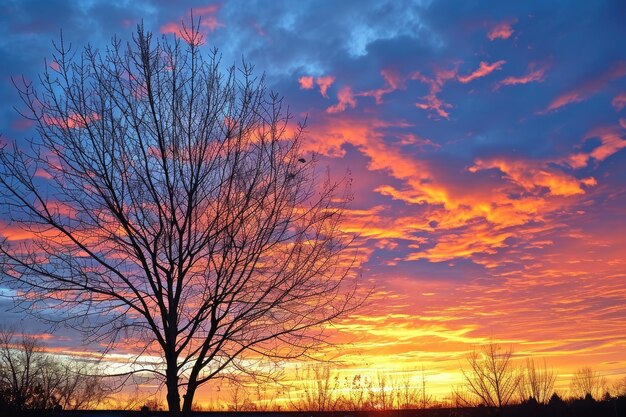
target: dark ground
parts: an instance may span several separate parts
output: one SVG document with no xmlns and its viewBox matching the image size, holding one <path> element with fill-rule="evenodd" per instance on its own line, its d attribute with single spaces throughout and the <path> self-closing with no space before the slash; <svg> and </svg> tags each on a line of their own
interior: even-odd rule
<svg viewBox="0 0 626 417">
<path fill-rule="evenodd" d="M 188 415 L 199 417 L 626 417 L 626 397 L 619 398 L 600 402 L 580 400 L 568 403 L 562 403 L 546 405 L 530 404 L 508 406 L 501 410 L 486 407 L 466 408 L 444 408 L 420 410 L 366 411 L 303 412 L 194 412 Z M 55 412 L 45 411 L 4 412 L 0 411 L 0 417 L 37 416 L 60 417 L 132 417 L 169 416 L 168 412 L 136 411 L 108 411 L 104 410 L 90 411 L 61 411 Z"/>
</svg>

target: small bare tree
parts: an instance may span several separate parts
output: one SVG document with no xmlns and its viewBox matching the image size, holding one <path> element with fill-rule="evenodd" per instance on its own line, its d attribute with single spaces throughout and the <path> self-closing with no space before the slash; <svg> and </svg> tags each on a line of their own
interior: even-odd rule
<svg viewBox="0 0 626 417">
<path fill-rule="evenodd" d="M 77 410 L 95 406 L 103 402 L 111 393 L 115 391 L 114 386 L 105 382 L 105 376 L 97 366 L 76 361 L 60 358 L 47 353 L 43 345 L 35 338 L 27 335 L 17 336 L 14 331 L 3 329 L 0 333 L 0 390 L 4 393 L 7 404 L 17 410 L 32 409 L 44 410 L 59 406 L 63 409 Z"/>
<path fill-rule="evenodd" d="M 47 365 L 42 345 L 34 338 L 25 335 L 20 338 L 16 337 L 14 332 L 9 330 L 1 330 L 0 335 L 0 385 L 5 396 L 5 401 L 17 410 L 40 408 L 47 408 L 53 401 L 47 402 L 52 396 L 52 392 L 45 388 L 49 388 L 47 383 L 49 378 L 44 369 Z M 42 399 L 45 406 L 41 407 Z"/>
<path fill-rule="evenodd" d="M 542 366 L 538 366 L 532 358 L 527 358 L 525 368 L 520 371 L 520 380 L 518 386 L 519 397 L 522 401 L 534 398 L 538 403 L 547 404 L 554 391 L 554 386 L 556 379 L 556 375 L 553 370 L 547 367 L 545 359 Z"/>
<path fill-rule="evenodd" d="M 596 371 L 589 367 L 583 367 L 576 371 L 572 378 L 570 388 L 572 396 L 576 398 L 583 398 L 589 395 L 596 399 L 600 398 L 606 385 L 606 380 Z"/>
<path fill-rule="evenodd" d="M 419 402 L 419 396 L 412 384 L 412 380 L 410 372 L 404 372 L 400 380 L 400 385 L 398 391 L 398 407 L 401 409 L 409 409 L 415 407 Z"/>
<path fill-rule="evenodd" d="M 432 395 L 428 393 L 427 386 L 427 382 L 426 373 L 424 367 L 422 366 L 420 374 L 419 384 L 417 388 L 418 390 L 418 396 L 417 394 L 419 408 L 424 409 L 428 408 L 431 404 L 433 400 Z"/>
<path fill-rule="evenodd" d="M 181 388 L 185 394 L 182 409 L 190 412 L 197 388 L 224 372 L 255 372 L 254 361 L 297 358 L 321 340 L 323 326 L 356 306 L 356 285 L 349 273 L 353 258 L 341 256 L 350 240 L 338 229 L 348 196 L 343 185 L 319 176 L 313 156 L 302 154 L 302 127 L 291 129 L 291 117 L 278 96 L 267 92 L 262 78 L 256 78 L 250 65 L 222 70 L 217 53 L 203 54 L 198 23 L 185 31 L 185 40 L 156 39 L 141 27 L 128 45 L 115 38 L 104 54 L 90 47 L 75 55 L 61 40 L 53 57 L 59 69 L 46 69 L 38 89 L 24 79 L 19 91 L 38 133 L 29 150 L 16 145 L 0 149 L 0 189 L 3 212 L 32 235 L 27 241 L 6 240 L 0 243 L 0 271 L 8 284 L 26 295 L 19 300 L 33 313 L 54 307 L 58 318 L 85 331 L 94 339 L 114 346 L 122 338 L 138 345 L 138 351 L 162 357 L 163 365 L 136 370 L 161 376 L 166 386 L 169 411 L 181 411 Z"/>
<path fill-rule="evenodd" d="M 374 398 L 371 378 L 363 374 L 356 374 L 351 380 L 346 377 L 344 381 L 345 388 L 348 390 L 348 394 L 345 400 L 345 406 L 348 410 L 355 411 L 365 411 L 373 408 Z"/>
<path fill-rule="evenodd" d="M 490 343 L 482 347 L 480 352 L 475 351 L 471 353 L 467 361 L 468 365 L 468 369 L 461 369 L 466 382 L 467 390 L 476 397 L 483 404 L 488 406 L 501 408 L 510 403 L 517 389 L 519 381 L 519 377 L 518 372 L 513 363 L 512 359 L 513 353 L 511 349 L 504 349 L 499 345 L 494 343 Z"/>
<path fill-rule="evenodd" d="M 624 376 L 614 382 L 612 388 L 612 392 L 615 397 L 626 397 L 626 376 Z"/>
<path fill-rule="evenodd" d="M 377 370 L 375 382 L 377 386 L 377 389 L 373 405 L 375 409 L 388 410 L 393 409 L 397 398 L 397 392 L 398 386 L 396 378 L 390 377 L 385 371 Z"/>
<path fill-rule="evenodd" d="M 78 361 L 66 362 L 58 363 L 59 373 L 62 383 L 57 386 L 57 393 L 58 401 L 61 407 L 66 410 L 79 410 L 97 406 L 107 399 L 107 397 L 116 391 L 119 387 L 108 378 L 100 366 Z"/>
<path fill-rule="evenodd" d="M 329 364 L 318 364 L 309 366 L 303 371 L 297 369 L 295 377 L 297 381 L 295 388 L 302 394 L 298 398 L 290 399 L 293 407 L 300 411 L 333 411 L 338 409 L 341 398 L 338 394 L 339 388 L 339 376 L 331 371 Z"/>
</svg>

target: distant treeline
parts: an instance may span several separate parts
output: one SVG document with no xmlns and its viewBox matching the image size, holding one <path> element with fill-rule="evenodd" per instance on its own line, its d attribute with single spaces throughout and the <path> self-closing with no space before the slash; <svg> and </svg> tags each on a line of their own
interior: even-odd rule
<svg viewBox="0 0 626 417">
<path fill-rule="evenodd" d="M 502 408 L 492 407 L 428 408 L 430 409 L 356 411 L 351 412 L 339 411 L 306 412 L 298 411 L 287 412 L 267 411 L 220 412 L 212 411 L 195 411 L 190 414 L 196 416 L 219 417 L 622 417 L 626 415 L 626 397 L 622 397 L 598 401 L 587 399 L 568 401 L 552 401 L 548 404 L 543 405 L 530 402 L 511 405 Z M 42 411 L 27 410 L 19 412 L 12 412 L 2 415 L 6 417 L 33 417 L 37 416 L 60 417 L 121 417 L 166 416 L 171 414 L 164 411 L 152 411 L 144 409 L 143 411 L 116 410 Z"/>
<path fill-rule="evenodd" d="M 431 416 L 525 416 L 604 416 L 619 417 L 626 416 L 626 376 L 611 384 L 590 368 L 580 368 L 572 378 L 568 396 L 555 393 L 556 373 L 545 364 L 527 358 L 523 363 L 514 359 L 513 351 L 491 342 L 469 355 L 462 369 L 464 384 L 453 388 L 449 396 L 436 400 L 429 392 L 426 370 L 396 374 L 380 373 L 342 377 L 327 364 L 308 366 L 297 371 L 294 383 L 274 385 L 255 382 L 235 381 L 222 385 L 221 389 L 229 398 L 211 406 L 212 417 L 227 416 L 234 412 L 242 416 L 268 416 L 273 414 L 296 417 L 316 415 L 334 417 L 388 416 L 392 417 Z M 0 416 L 53 414 L 66 410 L 85 410 L 97 408 L 116 408 L 128 411 L 91 411 L 61 412 L 67 416 L 118 416 L 159 413 L 166 407 L 153 396 L 112 396 L 122 386 L 113 383 L 98 364 L 61 358 L 49 353 L 37 339 L 5 330 L 0 332 Z M 192 409 L 202 413 L 205 409 L 196 404 Z"/>
</svg>

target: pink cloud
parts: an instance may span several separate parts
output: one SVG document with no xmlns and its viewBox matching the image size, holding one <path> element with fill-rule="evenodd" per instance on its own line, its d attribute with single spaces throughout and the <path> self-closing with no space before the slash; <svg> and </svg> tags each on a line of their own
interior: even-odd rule
<svg viewBox="0 0 626 417">
<path fill-rule="evenodd" d="M 457 78 L 459 82 L 464 83 L 468 83 L 478 78 L 484 77 L 501 68 L 506 61 L 500 60 L 490 64 L 486 62 L 482 61 L 479 66 L 475 71 L 468 75 L 464 76 L 458 76 Z"/>
<path fill-rule="evenodd" d="M 252 25 L 258 35 L 263 37 L 267 35 L 267 33 L 263 27 L 259 23 L 255 22 Z"/>
<path fill-rule="evenodd" d="M 327 93 L 328 89 L 333 83 L 335 81 L 335 77 L 331 76 L 322 76 L 316 78 L 316 82 L 320 89 L 320 93 L 325 97 L 328 97 Z"/>
<path fill-rule="evenodd" d="M 494 26 L 488 33 L 488 37 L 492 42 L 496 39 L 508 39 L 512 35 L 514 31 L 512 27 L 512 22 L 501 22 Z"/>
<path fill-rule="evenodd" d="M 433 111 L 445 119 L 449 119 L 450 114 L 446 109 L 454 107 L 450 104 L 445 102 L 438 97 L 434 94 L 429 94 L 429 95 L 422 97 L 423 101 L 415 103 L 415 106 L 423 110 L 429 110 Z"/>
<path fill-rule="evenodd" d="M 160 32 L 164 34 L 173 34 L 178 37 L 186 40 L 188 36 L 185 32 L 181 24 L 176 22 L 167 22 L 160 27 Z"/>
<path fill-rule="evenodd" d="M 622 120 L 620 120 L 620 127 L 612 126 L 597 128 L 588 133 L 584 138 L 585 142 L 591 139 L 600 139 L 600 144 L 591 151 L 574 153 L 567 158 L 567 164 L 576 169 L 586 167 L 591 160 L 602 161 L 624 148 L 626 148 L 626 141 L 622 137 L 622 132 L 620 132 L 620 128 L 626 129 L 626 126 L 622 124 Z"/>
<path fill-rule="evenodd" d="M 338 100 L 338 103 L 334 105 L 327 108 L 326 111 L 328 113 L 336 113 L 345 111 L 347 107 L 355 108 L 357 103 L 355 99 L 352 91 L 349 86 L 343 86 L 339 91 L 337 96 Z"/>
<path fill-rule="evenodd" d="M 621 93 L 616 96 L 613 99 L 611 103 L 613 107 L 614 107 L 616 111 L 620 111 L 626 107 L 626 93 Z"/>
<path fill-rule="evenodd" d="M 49 172 L 44 169 L 40 167 L 36 169 L 35 174 L 34 172 L 35 177 L 46 179 L 51 179 L 54 177 Z"/>
<path fill-rule="evenodd" d="M 367 96 L 374 97 L 377 104 L 381 104 L 383 95 L 385 95 L 397 90 L 402 90 L 406 89 L 406 83 L 404 78 L 398 73 L 391 69 L 384 69 L 380 71 L 385 81 L 385 86 L 379 89 L 371 90 L 358 94 L 362 96 Z"/>
<path fill-rule="evenodd" d="M 449 119 L 449 114 L 446 109 L 453 108 L 451 104 L 445 102 L 439 98 L 437 94 L 442 90 L 444 84 L 457 76 L 457 67 L 455 67 L 448 69 L 435 68 L 435 78 L 429 78 L 418 72 L 411 73 L 410 79 L 421 81 L 429 86 L 429 94 L 422 97 L 422 101 L 415 103 L 415 106 L 421 109 L 433 111 L 439 116 L 446 119 Z"/>
<path fill-rule="evenodd" d="M 301 76 L 298 80 L 300 87 L 300 89 L 304 89 L 306 90 L 313 89 L 314 84 L 314 80 L 312 76 Z"/>
<path fill-rule="evenodd" d="M 23 130 L 28 129 L 34 126 L 35 122 L 32 120 L 20 117 L 12 122 L 11 125 L 12 128 L 18 130 Z"/>
<path fill-rule="evenodd" d="M 534 63 L 529 65 L 529 70 L 526 74 L 519 77 L 512 76 L 505 78 L 494 85 L 494 90 L 498 90 L 501 86 L 508 86 L 531 83 L 532 82 L 543 82 L 545 79 L 545 73 L 547 70 L 547 66 L 541 67 L 536 67 Z"/>
<path fill-rule="evenodd" d="M 563 93 L 554 99 L 545 110 L 538 113 L 543 114 L 558 110 L 570 104 L 584 101 L 604 88 L 611 82 L 626 76 L 626 61 L 620 61 L 605 72 L 594 78 L 582 83 L 581 85 Z"/>
<path fill-rule="evenodd" d="M 398 136 L 400 140 L 399 145 L 412 145 L 417 147 L 422 150 L 431 147 L 429 148 L 438 149 L 442 146 L 426 138 L 423 138 L 415 134 L 411 133 L 406 134 L 401 134 Z"/>
<path fill-rule="evenodd" d="M 219 10 L 220 6 L 216 4 L 211 4 L 213 5 L 209 5 L 201 7 L 197 7 L 193 9 L 194 16 L 203 16 L 209 14 L 216 14 Z"/>
<path fill-rule="evenodd" d="M 301 76 L 298 81 L 300 85 L 300 89 L 309 90 L 314 88 L 314 84 L 316 83 L 320 90 L 321 96 L 328 98 L 328 90 L 335 80 L 335 76 L 320 76 L 316 78 L 312 76 Z"/>
<path fill-rule="evenodd" d="M 207 34 L 206 31 L 211 32 L 215 31 L 218 27 L 224 27 L 224 24 L 218 20 L 216 15 L 220 7 L 219 5 L 208 5 L 203 7 L 199 7 L 192 10 L 194 20 L 197 18 L 200 20 L 200 29 L 204 28 L 205 30 L 200 39 L 190 39 L 189 27 L 186 29 L 183 24 L 184 19 L 177 21 L 167 22 L 160 27 L 160 32 L 164 34 L 173 34 L 189 43 L 194 42 L 204 42 Z"/>
<path fill-rule="evenodd" d="M 89 115 L 83 115 L 75 113 L 70 113 L 67 117 L 67 119 L 51 116 L 44 116 L 43 121 L 46 125 L 51 126 L 55 126 L 61 128 L 73 129 L 76 128 L 84 128 L 87 124 L 91 123 L 100 119 L 100 116 L 96 113 L 92 113 Z"/>
</svg>

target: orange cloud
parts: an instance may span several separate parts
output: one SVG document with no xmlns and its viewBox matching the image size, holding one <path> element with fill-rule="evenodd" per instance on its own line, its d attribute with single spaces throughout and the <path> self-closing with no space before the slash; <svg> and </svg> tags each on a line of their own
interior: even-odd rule
<svg viewBox="0 0 626 417">
<path fill-rule="evenodd" d="M 602 128 L 593 131 L 584 138 L 587 139 L 595 137 L 600 138 L 601 144 L 590 152 L 589 156 L 598 161 L 602 161 L 614 154 L 620 150 L 626 147 L 626 142 L 613 128 Z"/>
<path fill-rule="evenodd" d="M 471 226 L 459 234 L 455 233 L 448 233 L 439 238 L 435 246 L 424 251 L 411 254 L 405 259 L 409 261 L 423 259 L 427 259 L 431 262 L 441 262 L 461 258 L 472 258 L 476 253 L 491 254 L 497 253 L 497 249 L 507 246 L 505 240 L 515 235 L 511 232 L 494 232 L 493 226 L 483 221 L 483 223 Z"/>
<path fill-rule="evenodd" d="M 537 239 L 538 233 L 556 227 L 547 220 L 555 213 L 560 213 L 580 201 L 578 197 L 586 195 L 589 188 L 596 186 L 596 179 L 590 176 L 579 178 L 559 168 L 565 161 L 553 160 L 538 161 L 504 158 L 480 161 L 466 171 L 472 174 L 488 170 L 496 170 L 502 173 L 501 177 L 491 176 L 492 184 L 486 187 L 484 183 L 486 176 L 467 176 L 460 187 L 456 180 L 442 178 L 436 166 L 403 152 L 402 142 L 392 142 L 386 129 L 394 125 L 368 117 L 361 118 L 341 115 L 332 117 L 310 128 L 310 150 L 341 159 L 346 153 L 346 145 L 351 145 L 369 160 L 366 168 L 370 171 L 382 171 L 399 181 L 401 185 L 380 184 L 373 189 L 382 196 L 405 203 L 410 209 L 400 214 L 384 204 L 347 214 L 346 231 L 357 233 L 372 246 L 386 248 L 401 245 L 411 250 L 386 263 L 392 265 L 404 260 L 425 260 L 431 262 L 452 262 L 456 259 L 468 259 L 489 269 L 501 268 L 514 253 L 535 247 L 548 245 L 549 239 Z M 506 259 L 496 256 L 505 250 L 509 254 Z M 473 181 L 483 186 L 472 187 Z M 415 230 L 423 233 L 416 236 Z"/>
<path fill-rule="evenodd" d="M 345 154 L 344 145 L 349 144 L 356 147 L 361 153 L 369 159 L 368 171 L 383 171 L 403 182 L 402 190 L 389 185 L 379 185 L 374 191 L 390 198 L 421 207 L 417 214 L 402 216 L 377 210 L 375 217 L 369 217 L 369 222 L 363 222 L 363 217 L 351 226 L 351 230 L 373 239 L 403 239 L 415 242 L 417 248 L 426 242 L 412 235 L 412 231 L 417 230 L 450 229 L 463 228 L 480 220 L 489 222 L 492 226 L 495 234 L 500 226 L 518 226 L 540 219 L 542 211 L 553 209 L 544 201 L 545 197 L 528 196 L 523 198 L 512 199 L 506 189 L 495 192 L 491 190 L 484 193 L 469 192 L 467 187 L 456 188 L 441 181 L 426 161 L 421 161 L 407 155 L 400 148 L 389 143 L 381 131 L 390 125 L 374 120 L 362 120 L 342 117 L 329 120 L 322 125 L 311 127 L 311 150 L 334 157 L 341 157 Z M 563 181 L 545 181 L 552 189 L 554 194 L 568 194 Z M 495 237 L 485 237 L 483 244 L 488 247 Z M 441 255 L 431 252 L 433 260 Z"/>
<path fill-rule="evenodd" d="M 607 71 L 571 90 L 561 94 L 552 101 L 545 110 L 538 113 L 543 114 L 560 109 L 570 104 L 584 101 L 604 88 L 611 82 L 626 76 L 626 61 L 620 61 L 608 70 Z"/>
<path fill-rule="evenodd" d="M 329 88 L 333 83 L 335 81 L 335 77 L 331 76 L 322 76 L 316 78 L 316 82 L 320 89 L 321 96 L 328 97 L 327 92 Z"/>
<path fill-rule="evenodd" d="M 339 91 L 337 96 L 338 100 L 338 103 L 327 108 L 326 111 L 328 113 L 336 113 L 345 111 L 347 107 L 355 108 L 357 103 L 355 99 L 352 91 L 349 86 L 343 86 Z"/>
<path fill-rule="evenodd" d="M 462 83 L 468 83 L 478 78 L 484 77 L 490 74 L 496 70 L 499 70 L 506 61 L 501 60 L 490 64 L 486 62 L 482 61 L 479 66 L 475 71 L 468 75 L 464 76 L 458 76 L 458 81 Z"/>
<path fill-rule="evenodd" d="M 298 80 L 300 87 L 300 89 L 309 90 L 309 89 L 313 89 L 314 83 L 314 78 L 311 76 L 301 76 Z"/>
<path fill-rule="evenodd" d="M 620 93 L 614 97 L 611 103 L 613 107 L 614 107 L 616 111 L 620 111 L 626 107 L 626 93 Z"/>
<path fill-rule="evenodd" d="M 69 204 L 56 200 L 51 200 L 46 202 L 46 208 L 51 214 L 63 216 L 69 218 L 73 218 L 77 215 L 77 210 Z M 40 210 L 44 207 L 39 203 L 34 204 L 37 208 Z"/>
<path fill-rule="evenodd" d="M 320 76 L 316 78 L 312 76 L 301 76 L 298 81 L 300 85 L 300 89 L 310 90 L 314 88 L 314 84 L 317 84 L 320 89 L 320 92 L 323 97 L 328 97 L 327 92 L 330 87 L 335 81 L 335 76 Z"/>
<path fill-rule="evenodd" d="M 584 141 L 591 139 L 600 139 L 600 144 L 592 150 L 587 152 L 580 152 L 569 155 L 566 159 L 566 163 L 573 168 L 578 169 L 587 166 L 590 160 L 602 161 L 624 148 L 626 148 L 626 140 L 623 139 L 618 127 L 611 126 L 594 129 L 584 137 Z M 626 130 L 626 125 L 622 125 L 620 119 L 620 127 Z"/>
<path fill-rule="evenodd" d="M 509 86 L 521 84 L 525 84 L 533 82 L 543 82 L 545 79 L 545 72 L 547 71 L 547 67 L 541 67 L 535 68 L 534 63 L 529 66 L 529 72 L 524 75 L 519 77 L 511 76 L 504 79 L 498 82 L 494 86 L 494 90 L 498 90 L 501 86 Z"/>
<path fill-rule="evenodd" d="M 489 31 L 487 35 L 490 40 L 493 41 L 496 39 L 508 39 L 514 32 L 511 22 L 501 22 L 496 25 Z"/>
<path fill-rule="evenodd" d="M 526 160 L 503 158 L 496 158 L 489 160 L 477 160 L 474 166 L 470 167 L 469 171 L 474 173 L 481 170 L 494 169 L 500 170 L 511 181 L 522 188 L 527 191 L 537 191 L 543 188 L 547 189 L 549 194 L 557 196 L 568 196 L 586 193 L 582 186 L 592 186 L 596 184 L 595 179 L 591 177 L 580 180 L 573 176 L 554 169 L 549 168 L 546 163 Z"/>
</svg>

